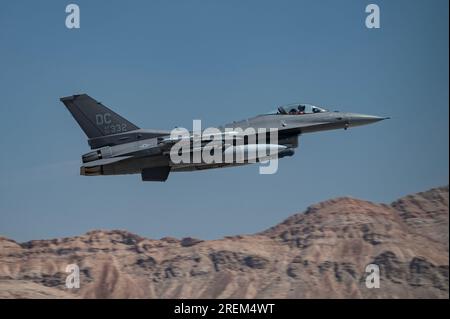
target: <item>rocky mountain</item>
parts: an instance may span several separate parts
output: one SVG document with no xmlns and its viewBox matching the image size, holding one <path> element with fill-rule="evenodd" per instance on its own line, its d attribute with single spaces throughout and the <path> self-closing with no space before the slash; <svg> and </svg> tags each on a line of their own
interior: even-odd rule
<svg viewBox="0 0 450 319">
<path fill-rule="evenodd" d="M 159 240 L 147 239 L 125 231 L 92 231 L 76 237 L 48 240 L 37 240 L 21 243 L 5 238 L 0 238 L 0 298 L 260 298 L 449 298 L 449 229 L 448 186 L 404 197 L 391 204 L 379 204 L 351 198 L 337 198 L 311 206 L 304 212 L 294 215 L 277 225 L 258 234 L 228 237 L 218 240 L 204 241 L 192 238 L 177 239 L 167 237 Z M 68 264 L 77 264 L 80 270 L 80 288 L 68 289 L 65 285 L 67 275 L 65 271 Z M 380 270 L 380 288 L 366 288 L 367 264 L 376 264 Z"/>
</svg>

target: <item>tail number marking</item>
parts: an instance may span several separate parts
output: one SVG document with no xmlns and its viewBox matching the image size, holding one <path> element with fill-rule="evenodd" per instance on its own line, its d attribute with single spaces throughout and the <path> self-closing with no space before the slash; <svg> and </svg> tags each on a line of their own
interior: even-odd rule
<svg viewBox="0 0 450 319">
<path fill-rule="evenodd" d="M 127 130 L 127 124 L 124 123 L 120 124 L 121 123 L 116 124 L 112 124 L 111 115 L 110 113 L 105 113 L 101 114 L 96 114 L 95 117 L 96 125 L 99 126 L 103 126 L 104 133 L 107 134 L 114 134 L 124 132 L 128 131 Z"/>
<path fill-rule="evenodd" d="M 111 124 L 111 114 L 109 113 L 106 113 L 102 114 L 96 114 L 95 116 L 97 126 L 98 125 Z"/>
</svg>

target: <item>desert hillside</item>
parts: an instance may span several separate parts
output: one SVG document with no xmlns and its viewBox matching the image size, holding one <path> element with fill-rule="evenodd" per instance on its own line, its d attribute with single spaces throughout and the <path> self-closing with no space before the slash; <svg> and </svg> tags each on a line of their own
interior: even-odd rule
<svg viewBox="0 0 450 319">
<path fill-rule="evenodd" d="M 157 240 L 146 238 L 121 230 L 104 231 L 96 230 L 76 237 L 48 240 L 33 240 L 22 244 L 0 236 L 0 298 L 258 298 L 449 298 L 449 229 L 448 186 L 407 196 L 389 204 L 379 204 L 352 198 L 336 198 L 310 206 L 305 212 L 295 214 L 276 226 L 254 235 L 231 236 L 218 240 L 204 241 L 192 238 L 177 239 L 168 237 Z M 367 264 L 377 264 L 380 268 L 380 289 L 367 289 L 365 283 Z M 77 264 L 80 269 L 80 289 L 67 289 L 65 285 L 67 264 Z"/>
</svg>

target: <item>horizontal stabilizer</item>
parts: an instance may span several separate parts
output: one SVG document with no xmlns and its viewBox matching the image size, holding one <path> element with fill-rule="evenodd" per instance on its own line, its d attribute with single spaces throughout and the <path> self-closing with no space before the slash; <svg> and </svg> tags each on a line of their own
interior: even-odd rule
<svg viewBox="0 0 450 319">
<path fill-rule="evenodd" d="M 97 160 L 89 162 L 83 164 L 82 167 L 92 167 L 96 166 L 105 165 L 121 161 L 125 160 L 132 157 L 133 156 L 120 156 L 122 157 L 117 157 L 102 159 Z"/>
</svg>

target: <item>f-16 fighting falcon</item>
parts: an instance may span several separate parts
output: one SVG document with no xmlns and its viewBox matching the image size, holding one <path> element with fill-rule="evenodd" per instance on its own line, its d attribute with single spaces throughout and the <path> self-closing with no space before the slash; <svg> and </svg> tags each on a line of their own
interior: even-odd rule
<svg viewBox="0 0 450 319">
<path fill-rule="evenodd" d="M 293 155 L 298 145 L 299 136 L 308 133 L 365 125 L 386 119 L 386 117 L 331 111 L 309 104 L 299 103 L 280 106 L 274 111 L 217 128 L 216 133 L 202 135 L 199 140 L 195 130 L 183 135 L 164 130 L 142 129 L 119 115 L 86 94 L 81 94 L 61 98 L 61 100 L 86 134 L 92 151 L 82 155 L 82 164 L 79 174 L 89 176 L 102 175 L 141 174 L 143 181 L 166 181 L 170 172 L 199 170 L 261 162 L 275 157 L 280 158 Z M 187 144 L 188 160 L 195 153 L 201 153 L 208 146 L 221 157 L 231 158 L 231 161 L 209 161 L 201 160 L 173 161 L 173 147 Z M 267 143 L 267 136 L 275 132 L 276 142 L 272 138 Z M 242 160 L 238 160 L 238 153 L 243 154 Z M 175 155 L 181 155 L 178 149 Z"/>
</svg>

